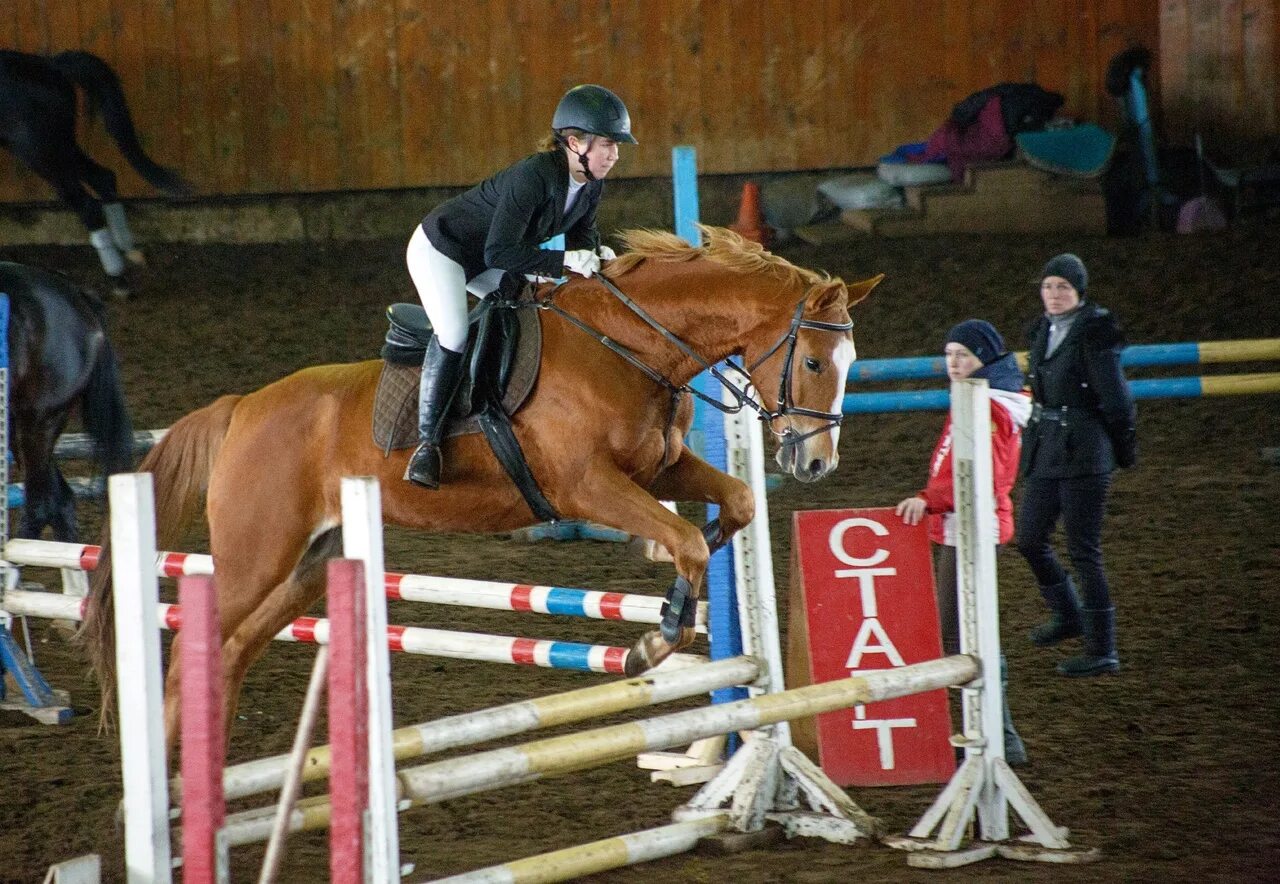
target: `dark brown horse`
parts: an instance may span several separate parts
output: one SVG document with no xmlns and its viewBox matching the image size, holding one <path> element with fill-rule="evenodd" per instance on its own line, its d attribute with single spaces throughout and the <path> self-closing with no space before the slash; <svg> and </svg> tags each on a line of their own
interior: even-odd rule
<svg viewBox="0 0 1280 884">
<path fill-rule="evenodd" d="M 78 535 L 74 495 L 54 459 L 54 446 L 72 414 L 79 412 L 84 428 L 93 441 L 95 456 L 104 475 L 130 470 L 133 460 L 132 426 L 123 398 L 116 357 L 105 332 L 105 309 L 100 301 L 63 276 L 21 264 L 0 261 L 0 291 L 9 297 L 9 322 L 6 330 L 9 359 L 9 440 L 25 485 L 25 499 L 17 537 L 38 538 L 47 526 L 57 541 L 77 541 Z"/>
<path fill-rule="evenodd" d="M 402 481 L 408 449 L 385 456 L 370 438 L 371 412 L 381 363 L 371 362 L 307 368 L 248 395 L 228 395 L 176 422 L 140 466 L 154 475 L 159 546 L 172 546 L 198 509 L 200 494 L 207 488 L 206 508 L 223 625 L 228 715 L 232 714 L 245 674 L 277 632 L 323 595 L 323 560 L 340 552 L 340 477 L 367 474 L 380 479 L 384 521 L 429 532 L 501 532 L 532 524 L 536 519 L 479 434 L 448 440 L 442 487 L 432 492 Z M 707 363 L 741 357 L 780 440 L 779 463 L 800 480 L 814 481 L 836 468 L 841 398 L 854 352 L 848 308 L 872 290 L 879 278 L 854 285 L 801 269 L 724 229 L 704 228 L 705 245 L 694 249 L 672 234 L 636 230 L 623 237 L 629 250 L 604 271 L 639 306 Z M 660 505 L 659 499 L 719 504 L 722 538 L 728 538 L 755 515 L 749 487 L 706 464 L 682 444 L 693 417 L 688 395 L 673 401 L 671 388 L 599 344 L 563 315 L 544 310 L 541 372 L 527 404 L 512 418 L 515 432 L 544 495 L 562 516 L 600 523 L 662 544 L 673 556 L 677 575 L 697 598 L 710 552 L 702 531 Z M 599 330 L 676 387 L 684 387 L 703 366 L 595 280 L 576 277 L 552 293 L 548 285 L 538 295 Z M 84 631 L 107 698 L 113 684 L 109 568 L 100 566 L 94 575 Z M 694 639 L 692 620 L 645 634 L 629 653 L 628 672 L 642 672 Z M 171 654 L 165 720 L 171 740 L 177 724 L 176 665 Z"/>
<path fill-rule="evenodd" d="M 87 155 L 76 141 L 77 86 L 83 91 L 91 114 L 101 114 L 106 129 L 132 167 L 152 186 L 175 197 L 190 194 L 190 187 L 179 174 L 154 162 L 141 147 L 118 76 L 108 64 L 91 53 L 80 51 L 65 52 L 49 57 L 0 49 L 0 143 L 55 189 L 57 196 L 77 213 L 118 293 L 124 293 L 125 258 L 137 265 L 145 262 L 135 244 L 118 194 L 116 174 Z"/>
</svg>

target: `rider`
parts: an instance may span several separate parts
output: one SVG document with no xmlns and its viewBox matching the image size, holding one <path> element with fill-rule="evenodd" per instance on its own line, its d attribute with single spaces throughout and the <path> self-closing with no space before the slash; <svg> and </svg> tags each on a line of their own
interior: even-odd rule
<svg viewBox="0 0 1280 884">
<path fill-rule="evenodd" d="M 503 272 L 560 278 L 569 270 L 589 278 L 614 252 L 601 244 L 595 217 L 605 178 L 618 159 L 618 143 L 635 143 L 626 106 L 612 91 L 597 85 L 579 85 L 566 92 L 555 109 L 550 134 L 539 146 L 542 151 L 521 160 L 431 211 L 411 235 L 406 254 L 408 268 L 435 333 L 425 353 L 419 392 L 419 444 L 409 462 L 404 478 L 425 488 L 438 488 L 441 471 L 440 443 L 446 414 L 461 377 L 467 333 L 467 290 L 482 297 L 495 289 Z M 539 249 L 539 244 L 560 233 L 565 234 L 567 251 Z"/>
</svg>

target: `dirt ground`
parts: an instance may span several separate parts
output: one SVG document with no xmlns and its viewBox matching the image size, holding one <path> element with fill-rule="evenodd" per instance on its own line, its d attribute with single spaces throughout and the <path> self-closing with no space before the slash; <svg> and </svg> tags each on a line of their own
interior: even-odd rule
<svg viewBox="0 0 1280 884">
<path fill-rule="evenodd" d="M 1118 606 L 1122 672 L 1114 677 L 1069 682 L 1052 673 L 1065 651 L 1033 649 L 1025 634 L 1043 613 L 1029 571 L 1015 554 L 1001 557 L 1002 632 L 1011 668 L 1009 698 L 1032 759 L 1019 773 L 1054 821 L 1071 828 L 1073 843 L 1102 848 L 1104 860 L 1089 867 L 1030 866 L 997 859 L 949 874 L 914 870 L 892 849 L 804 842 L 727 857 L 692 855 L 598 876 L 603 881 L 826 882 L 862 877 L 888 881 L 1264 881 L 1280 877 L 1280 717 L 1275 700 L 1280 572 L 1280 468 L 1263 460 L 1260 449 L 1280 445 L 1280 397 L 1270 395 L 1140 403 L 1140 466 L 1118 475 L 1105 529 L 1107 562 Z M 794 262 L 856 280 L 883 271 L 887 280 L 855 314 L 859 355 L 866 358 L 934 353 L 951 323 L 973 315 L 992 319 L 1018 349 L 1037 305 L 1033 276 L 1047 256 L 1069 248 L 1087 259 L 1095 298 L 1117 311 L 1134 343 L 1280 336 L 1280 227 L 1259 220 L 1214 236 L 1133 238 L 960 237 L 777 248 Z M 381 342 L 384 304 L 412 297 L 398 241 L 344 245 L 158 246 L 131 302 L 111 304 L 112 330 L 136 427 L 163 427 L 221 393 L 250 390 L 309 364 L 370 358 Z M 662 823 L 693 791 L 653 784 L 629 762 L 409 812 L 401 818 L 401 854 L 419 881 Z M 117 742 L 87 714 L 58 729 L 0 717 L 0 882 L 38 882 L 49 863 L 92 851 L 104 853 L 110 881 L 122 879 L 121 835 L 112 821 L 119 793 Z M 387 564 L 403 571 L 658 593 L 669 581 L 668 569 L 597 542 L 527 544 L 494 537 L 427 537 L 388 532 Z M 921 486 L 941 413 L 860 416 L 845 423 L 839 472 L 816 486 L 785 483 L 769 497 L 776 577 L 785 600 L 790 514 L 795 509 L 890 505 Z M 393 662 L 397 725 L 584 685 L 604 678 L 402 656 Z M 287 750 L 308 677 L 312 647 L 277 644 L 251 673 L 231 740 L 232 761 Z M 629 626 L 397 604 L 392 622 L 628 645 L 637 633 Z M 42 625 L 34 626 L 37 658 L 47 677 L 87 710 L 97 703 L 79 651 Z M 855 799 L 899 833 L 910 827 L 932 800 L 935 787 L 860 790 Z M 0 248 L 0 257 L 57 267 L 88 283 L 100 282 L 88 247 Z M 323 832 L 292 838 L 284 880 L 322 881 L 328 855 Z M 233 851 L 233 879 L 256 876 L 259 849 Z M 96 539 L 96 505 L 83 505 L 86 539 Z M 1204 373 L 1277 369 L 1273 366 L 1205 366 Z"/>
</svg>

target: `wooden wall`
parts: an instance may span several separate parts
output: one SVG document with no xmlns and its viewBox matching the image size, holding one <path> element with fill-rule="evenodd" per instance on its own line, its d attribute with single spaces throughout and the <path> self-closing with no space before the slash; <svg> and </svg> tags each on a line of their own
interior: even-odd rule
<svg viewBox="0 0 1280 884">
<path fill-rule="evenodd" d="M 1162 0 L 1160 14 L 1160 82 L 1163 96 L 1164 134 L 1172 141 L 1187 144 L 1197 129 L 1205 133 L 1208 140 L 1222 148 L 1235 149 L 1261 141 L 1276 142 L 1280 134 L 1280 19 L 1277 0 Z"/>
<path fill-rule="evenodd" d="M 1158 0 L 545 0 L 5 0 L 17 13 L 0 22 L 0 42 L 33 53 L 84 47 L 106 58 L 120 72 L 145 144 L 161 162 L 179 167 L 208 195 L 390 188 L 471 183 L 532 150 L 563 90 L 582 81 L 608 84 L 628 102 L 641 147 L 628 150 L 615 176 L 669 175 L 669 148 L 682 142 L 697 145 L 702 172 L 717 173 L 833 168 L 867 164 L 900 143 L 926 138 L 958 99 L 998 81 L 1030 79 L 1067 95 L 1067 111 L 1081 118 L 1115 122 L 1116 107 L 1101 85 L 1108 58 L 1132 44 L 1158 45 Z M 0 159 L 0 201 L 47 200 L 46 186 Z M 123 164 L 96 129 L 86 140 L 91 153 L 115 165 Z M 126 195 L 149 193 L 131 172 L 121 173 Z"/>
</svg>

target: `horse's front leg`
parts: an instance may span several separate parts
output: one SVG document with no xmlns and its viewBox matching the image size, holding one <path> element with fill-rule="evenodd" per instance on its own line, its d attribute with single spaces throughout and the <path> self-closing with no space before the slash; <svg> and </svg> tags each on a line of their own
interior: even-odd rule
<svg viewBox="0 0 1280 884">
<path fill-rule="evenodd" d="M 687 446 L 683 446 L 681 453 L 676 461 L 657 476 L 648 489 L 653 496 L 661 500 L 699 502 L 719 506 L 719 515 L 704 528 L 704 535 L 713 552 L 726 543 L 755 517 L 755 500 L 748 485 L 712 466 L 692 452 Z"/>
<path fill-rule="evenodd" d="M 646 633 L 631 650 L 624 663 L 627 676 L 635 676 L 657 665 L 673 653 L 686 647 L 694 641 L 697 603 L 710 554 L 708 544 L 699 529 L 665 508 L 649 493 L 616 469 L 610 467 L 591 471 L 576 486 L 572 502 L 575 514 L 659 543 L 671 552 L 678 578 L 668 590 L 660 628 Z"/>
</svg>

